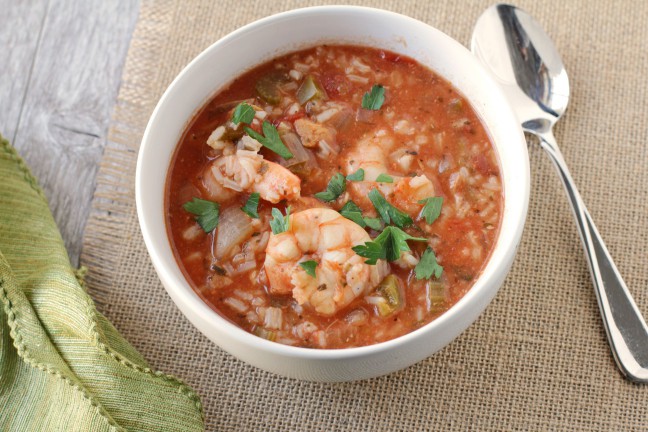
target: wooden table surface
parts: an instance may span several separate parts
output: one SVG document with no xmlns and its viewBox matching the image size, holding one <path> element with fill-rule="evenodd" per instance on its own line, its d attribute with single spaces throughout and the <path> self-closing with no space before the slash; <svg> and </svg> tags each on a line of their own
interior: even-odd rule
<svg viewBox="0 0 648 432">
<path fill-rule="evenodd" d="M 83 232 L 90 209 L 98 166 L 105 145 L 111 113 L 117 96 L 123 67 L 129 44 L 139 11 L 139 0 L 0 0 L 0 45 L 2 52 L 0 64 L 0 134 L 12 142 L 30 167 L 44 189 L 68 250 L 72 263 L 78 265 Z"/>
</svg>

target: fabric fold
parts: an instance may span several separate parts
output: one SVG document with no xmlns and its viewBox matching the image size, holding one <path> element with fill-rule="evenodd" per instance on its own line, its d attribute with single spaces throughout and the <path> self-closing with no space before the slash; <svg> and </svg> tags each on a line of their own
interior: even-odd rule
<svg viewBox="0 0 648 432">
<path fill-rule="evenodd" d="M 203 431 L 202 406 L 198 395 L 175 377 L 151 369 L 143 358 L 96 309 L 84 286 L 82 274 L 71 267 L 65 248 L 42 191 L 24 163 L 10 144 L 0 137 L 0 296 L 3 305 L 0 315 L 0 424 L 2 430 L 35 431 Z"/>
</svg>

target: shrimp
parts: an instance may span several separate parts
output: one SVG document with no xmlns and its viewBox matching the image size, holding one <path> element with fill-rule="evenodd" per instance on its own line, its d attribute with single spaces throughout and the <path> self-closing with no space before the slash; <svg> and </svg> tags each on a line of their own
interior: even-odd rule
<svg viewBox="0 0 648 432">
<path fill-rule="evenodd" d="M 334 145 L 336 132 L 333 128 L 303 118 L 295 121 L 294 123 L 295 129 L 301 140 L 303 145 L 310 148 L 317 147 L 321 141 L 325 141 L 330 145 Z"/>
<path fill-rule="evenodd" d="M 358 169 L 364 169 L 364 180 L 373 182 L 381 174 L 385 174 L 388 172 L 387 163 L 385 155 L 394 144 L 393 138 L 387 135 L 377 133 L 372 136 L 363 137 L 346 155 L 346 166 L 347 174 L 355 173 Z"/>
<path fill-rule="evenodd" d="M 265 269 L 270 285 L 270 292 L 274 294 L 292 294 L 293 298 L 301 305 L 309 306 L 321 315 L 330 316 L 348 305 L 351 301 L 375 288 L 389 272 L 389 266 L 385 261 L 379 260 L 376 265 L 365 264 L 365 259 L 356 254 L 351 248 L 371 240 L 367 232 L 358 225 L 331 209 L 313 208 L 290 215 L 290 226 L 288 231 L 271 236 L 266 250 Z M 314 259 L 317 263 L 314 277 L 308 274 L 299 264 Z"/>
<path fill-rule="evenodd" d="M 258 192 L 261 198 L 272 203 L 276 203 L 284 199 L 291 200 L 296 199 L 300 196 L 301 180 L 287 169 L 276 163 L 264 160 L 262 156 L 253 151 L 243 150 L 237 150 L 235 154 L 221 157 L 212 162 L 203 177 L 203 184 L 208 195 L 214 199 L 227 199 L 235 194 L 231 191 L 242 192 Z"/>
<path fill-rule="evenodd" d="M 412 216 L 417 216 L 423 206 L 419 201 L 438 195 L 435 187 L 431 180 L 425 174 L 413 177 L 404 177 L 399 179 L 396 183 L 392 194 L 389 199 L 393 205 Z"/>
<path fill-rule="evenodd" d="M 418 215 L 423 206 L 419 201 L 434 196 L 440 192 L 436 190 L 434 183 L 425 175 L 421 175 L 413 177 L 404 177 L 392 175 L 393 183 L 375 183 L 377 177 L 381 174 L 388 174 L 387 158 L 385 155 L 393 145 L 393 138 L 386 134 L 379 131 L 372 136 L 366 137 L 359 141 L 347 155 L 346 160 L 346 174 L 350 174 L 361 168 L 364 170 L 364 181 L 351 183 L 348 187 L 355 200 L 362 205 L 372 207 L 367 196 L 371 189 L 377 188 L 387 199 L 390 203 L 414 217 Z"/>
<path fill-rule="evenodd" d="M 321 201 L 316 198 L 307 196 L 305 197 L 302 196 L 295 200 L 287 202 L 293 212 L 296 213 L 307 209 L 314 208 L 331 208 L 325 204 Z"/>
</svg>

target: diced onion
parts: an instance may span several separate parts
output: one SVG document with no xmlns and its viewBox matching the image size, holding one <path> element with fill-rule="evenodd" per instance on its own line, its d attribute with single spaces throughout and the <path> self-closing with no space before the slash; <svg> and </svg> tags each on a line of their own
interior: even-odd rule
<svg viewBox="0 0 648 432">
<path fill-rule="evenodd" d="M 282 315 L 282 311 L 280 308 L 272 307 L 268 307 L 265 312 L 264 321 L 264 327 L 268 329 L 281 329 L 282 323 L 283 322 Z"/>
<path fill-rule="evenodd" d="M 235 273 L 240 274 L 252 270 L 256 268 L 256 261 L 252 260 L 253 261 L 246 261 L 238 266 Z"/>
<path fill-rule="evenodd" d="M 374 114 L 375 112 L 371 110 L 360 108 L 359 108 L 356 114 L 356 121 L 362 123 L 373 123 L 374 121 Z"/>
<path fill-rule="evenodd" d="M 345 318 L 346 322 L 352 325 L 362 325 L 367 321 L 368 317 L 368 313 L 363 309 L 355 309 L 348 314 Z"/>
<path fill-rule="evenodd" d="M 222 301 L 233 309 L 238 312 L 243 312 L 247 311 L 247 305 L 240 300 L 236 298 L 232 297 L 229 297 Z"/>
<path fill-rule="evenodd" d="M 235 248 L 251 237 L 254 230 L 252 226 L 250 217 L 237 207 L 229 207 L 221 213 L 216 235 L 216 243 L 214 251 L 214 256 L 219 260 L 223 260 L 229 258 Z"/>
<path fill-rule="evenodd" d="M 315 116 L 317 122 L 322 123 L 323 123 L 331 119 L 339 113 L 341 111 L 337 108 L 330 108 L 320 113 Z"/>
<path fill-rule="evenodd" d="M 307 172 L 316 167 L 317 163 L 311 151 L 307 150 L 303 145 L 299 137 L 293 132 L 287 132 L 281 135 L 281 139 L 293 155 L 292 159 L 286 160 L 282 158 L 279 162 L 281 165 L 294 171 L 303 172 Z"/>
</svg>

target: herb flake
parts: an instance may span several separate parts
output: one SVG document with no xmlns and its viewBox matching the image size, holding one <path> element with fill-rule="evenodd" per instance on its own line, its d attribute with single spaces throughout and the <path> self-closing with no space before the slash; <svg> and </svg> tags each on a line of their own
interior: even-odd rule
<svg viewBox="0 0 648 432">
<path fill-rule="evenodd" d="M 411 251 L 407 243 L 408 240 L 426 242 L 425 238 L 411 236 L 399 228 L 392 226 L 388 226 L 373 241 L 367 242 L 362 245 L 353 246 L 352 250 L 358 255 L 368 259 L 365 262 L 366 264 L 375 265 L 378 259 L 384 259 L 388 261 L 394 261 L 400 258 L 401 252 Z"/>
<path fill-rule="evenodd" d="M 373 189 L 369 192 L 368 196 L 378 213 L 386 224 L 393 223 L 400 228 L 411 226 L 413 222 L 410 216 L 390 204 L 377 189 Z"/>
<path fill-rule="evenodd" d="M 340 214 L 344 217 L 354 222 L 364 228 L 368 226 L 375 230 L 380 230 L 382 226 L 379 218 L 368 218 L 362 216 L 362 211 L 353 201 L 349 201 L 340 209 Z"/>
<path fill-rule="evenodd" d="M 219 219 L 219 213 L 220 207 L 218 203 L 194 197 L 192 201 L 186 202 L 182 207 L 189 213 L 196 215 L 196 221 L 207 234 L 212 231 L 217 227 Z"/>
<path fill-rule="evenodd" d="M 421 216 L 425 219 L 428 224 L 430 224 L 436 220 L 440 216 L 443 199 L 442 197 L 431 197 L 418 201 L 419 204 L 425 204 L 421 212 Z"/>
<path fill-rule="evenodd" d="M 322 201 L 327 202 L 333 201 L 338 198 L 341 194 L 345 192 L 346 188 L 346 181 L 344 176 L 340 173 L 336 173 L 329 182 L 325 191 L 314 194 L 314 196 Z"/>
<path fill-rule="evenodd" d="M 279 209 L 275 208 L 271 209 L 271 214 L 274 218 L 269 222 L 273 234 L 279 234 L 288 231 L 289 225 L 290 207 L 286 207 L 286 215 L 284 216 Z"/>
<path fill-rule="evenodd" d="M 254 192 L 250 196 L 243 207 L 240 209 L 252 218 L 259 219 L 258 210 L 258 206 L 260 197 L 260 193 Z"/>
<path fill-rule="evenodd" d="M 438 264 L 436 257 L 432 248 L 428 246 L 415 268 L 416 280 L 425 279 L 430 279 L 433 275 L 436 279 L 440 278 L 443 271 L 443 267 Z"/>
<path fill-rule="evenodd" d="M 377 85 L 373 85 L 370 92 L 365 93 L 362 99 L 362 108 L 370 110 L 379 110 L 382 106 L 384 102 L 384 87 L 379 84 Z"/>
<path fill-rule="evenodd" d="M 364 169 L 360 168 L 355 173 L 347 175 L 345 180 L 352 181 L 362 181 L 364 180 L 364 176 L 365 174 Z"/>
<path fill-rule="evenodd" d="M 367 226 L 372 229 L 377 230 L 383 229 L 382 228 L 381 218 L 370 218 L 364 217 L 363 219 Z"/>
<path fill-rule="evenodd" d="M 310 261 L 305 261 L 298 264 L 304 269 L 307 274 L 314 278 L 316 277 L 316 273 L 315 269 L 318 264 L 317 262 L 313 260 L 308 260 Z"/>
<path fill-rule="evenodd" d="M 245 103 L 239 103 L 236 107 L 233 113 L 232 122 L 237 125 L 241 122 L 247 124 L 251 123 L 255 116 L 255 110 L 249 104 Z"/>
<path fill-rule="evenodd" d="M 251 137 L 255 139 L 265 147 L 281 156 L 286 160 L 290 159 L 294 156 L 282 141 L 276 127 L 266 120 L 262 123 L 263 136 L 249 127 L 245 127 L 245 132 Z"/>
<path fill-rule="evenodd" d="M 393 183 L 393 177 L 390 176 L 384 173 L 382 173 L 376 177 L 376 182 L 383 183 Z"/>
</svg>

